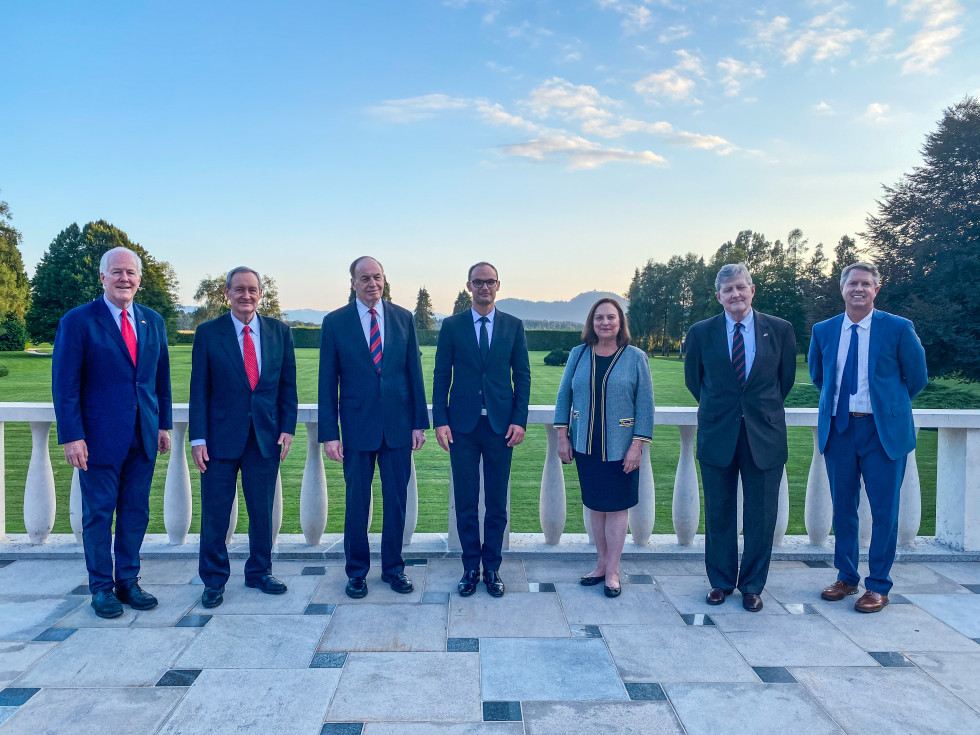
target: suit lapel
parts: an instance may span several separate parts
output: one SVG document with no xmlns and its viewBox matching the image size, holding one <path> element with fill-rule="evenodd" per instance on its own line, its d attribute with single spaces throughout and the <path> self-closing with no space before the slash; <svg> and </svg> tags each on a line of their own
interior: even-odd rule
<svg viewBox="0 0 980 735">
<path fill-rule="evenodd" d="M 759 373 L 754 369 L 756 360 L 767 355 L 771 354 L 774 350 L 772 343 L 773 338 L 771 324 L 765 316 L 756 311 L 754 314 L 754 324 L 755 354 L 753 360 L 753 369 L 748 375 L 746 383 L 746 389 L 754 381 L 754 377 Z"/>
<path fill-rule="evenodd" d="M 487 365 L 491 362 L 494 356 L 503 348 L 502 345 L 507 336 L 506 331 L 506 320 L 501 318 L 501 313 L 496 311 L 493 328 L 493 337 L 490 343 L 490 348 L 487 360 Z M 483 367 L 486 368 L 486 363 Z"/>
<path fill-rule="evenodd" d="M 385 302 L 379 300 L 379 304 L 384 311 L 384 329 L 382 353 L 381 364 L 381 371 L 385 372 L 387 362 L 386 355 L 391 355 L 390 348 L 394 337 L 394 333 L 397 328 L 393 309 L 388 309 Z M 368 349 L 368 360 L 374 368 L 374 362 Z"/>
<path fill-rule="evenodd" d="M 843 325 L 844 313 L 830 320 L 829 324 L 831 331 L 827 344 L 830 351 L 828 357 L 829 372 L 825 371 L 824 376 L 824 384 L 829 385 L 831 389 L 830 395 L 831 401 L 837 390 L 837 366 L 842 326 Z"/>
<path fill-rule="evenodd" d="M 239 377 L 249 391 L 251 391 L 244 365 L 244 360 L 242 352 L 238 342 L 238 336 L 230 314 L 221 317 L 219 325 L 219 340 L 231 363 L 234 367 L 234 371 Z"/>
<path fill-rule="evenodd" d="M 737 378 L 735 374 L 734 365 L 732 364 L 727 332 L 727 324 L 724 311 L 713 319 L 717 321 L 709 326 L 710 338 L 714 349 L 721 358 L 726 361 L 728 366 L 725 374 L 730 376 L 730 381 L 735 391 L 740 391 Z"/>
<path fill-rule="evenodd" d="M 274 350 L 272 342 L 276 336 L 273 332 L 272 328 L 268 326 L 271 320 L 265 318 L 256 313 L 256 320 L 260 320 L 260 339 L 262 362 L 266 367 L 270 364 L 268 359 L 273 354 Z M 264 369 L 260 371 L 259 382 L 261 384 L 265 376 L 268 371 Z M 244 359 L 243 361 L 243 370 L 244 368 Z"/>
<path fill-rule="evenodd" d="M 127 362 L 132 366 L 132 362 L 129 351 L 122 338 L 120 327 L 115 321 L 112 314 L 106 305 L 102 297 L 100 297 L 96 306 L 98 323 L 102 326 L 125 356 Z"/>
<path fill-rule="evenodd" d="M 341 307 L 347 310 L 344 318 L 347 323 L 347 329 L 350 333 L 350 337 L 355 353 L 375 371 L 375 368 L 363 330 L 361 323 L 356 301 L 352 301 L 345 307 Z M 386 312 L 386 338 L 388 334 L 387 323 L 388 315 Z"/>
<path fill-rule="evenodd" d="M 147 341 L 149 338 L 149 329 L 143 312 L 143 308 L 134 303 L 132 307 L 133 314 L 136 324 L 137 346 L 137 370 L 144 362 L 144 355 L 148 346 Z"/>
<path fill-rule="evenodd" d="M 873 315 L 869 337 L 868 369 L 868 376 L 869 386 L 872 381 L 872 377 L 875 373 L 876 362 L 882 346 L 885 326 L 884 312 L 875 310 Z"/>
</svg>

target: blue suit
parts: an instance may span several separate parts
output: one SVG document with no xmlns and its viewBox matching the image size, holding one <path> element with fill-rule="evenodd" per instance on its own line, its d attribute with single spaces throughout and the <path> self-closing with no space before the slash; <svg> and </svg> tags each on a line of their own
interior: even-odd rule
<svg viewBox="0 0 980 735">
<path fill-rule="evenodd" d="M 904 475 L 907 455 L 916 445 L 910 400 L 928 383 L 925 353 L 910 321 L 875 309 L 872 317 L 868 346 L 868 381 L 872 416 L 852 418 L 843 434 L 838 432 L 833 419 L 834 399 L 837 388 L 838 356 L 844 314 L 814 325 L 808 357 L 811 379 L 820 392 L 818 420 L 818 448 L 824 456 L 828 471 L 834 508 L 835 562 L 841 580 L 850 585 L 858 585 L 858 526 L 859 480 L 863 477 L 873 517 L 872 541 L 869 556 L 870 573 L 865 582 L 866 589 L 887 595 L 892 585 L 889 573 L 895 555 L 900 488 Z"/>
<path fill-rule="evenodd" d="M 322 323 L 318 390 L 319 442 L 343 439 L 346 492 L 345 536 L 346 570 L 349 578 L 364 578 L 370 567 L 370 553 L 367 536 L 367 522 L 375 464 L 379 465 L 383 496 L 382 573 L 392 574 L 403 570 L 402 548 L 408 485 L 411 469 L 412 430 L 430 428 L 417 338 L 411 312 L 387 302 L 378 302 L 384 310 L 384 337 L 380 375 L 372 359 L 354 301 L 326 315 Z"/>
<path fill-rule="evenodd" d="M 80 472 L 83 509 L 83 542 L 92 593 L 128 586 L 137 580 L 139 570 L 139 551 L 148 524 L 150 487 L 157 451 L 159 430 L 170 430 L 172 423 L 169 359 L 164 321 L 156 312 L 134 303 L 131 310 L 136 323 L 137 361 L 134 367 L 118 326 L 102 296 L 70 311 L 61 318 L 55 339 L 52 372 L 52 390 L 57 422 L 58 444 L 85 439 L 88 450 L 88 470 Z M 116 517 L 115 552 L 115 575 L 111 554 L 113 513 Z"/>
</svg>

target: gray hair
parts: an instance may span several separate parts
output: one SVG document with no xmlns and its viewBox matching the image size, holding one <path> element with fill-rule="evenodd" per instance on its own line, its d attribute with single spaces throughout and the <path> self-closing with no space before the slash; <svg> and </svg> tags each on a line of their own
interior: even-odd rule
<svg viewBox="0 0 980 735">
<path fill-rule="evenodd" d="M 137 253 L 130 249 L 122 246 L 118 246 L 108 250 L 102 256 L 100 260 L 99 269 L 100 275 L 108 275 L 109 263 L 113 254 L 126 253 L 132 256 L 136 260 L 138 276 L 142 277 L 142 261 L 140 257 Z"/>
<path fill-rule="evenodd" d="M 846 266 L 842 271 L 840 279 L 840 287 L 843 288 L 852 270 L 861 270 L 869 273 L 873 277 L 875 286 L 880 286 L 880 273 L 875 265 L 867 262 L 858 262 Z"/>
<path fill-rule="evenodd" d="M 255 275 L 258 280 L 260 290 L 263 290 L 263 281 L 261 275 L 254 269 L 244 266 L 239 266 L 229 271 L 226 277 L 225 289 L 230 291 L 233 277 L 237 274 L 242 273 L 250 273 Z"/>
<path fill-rule="evenodd" d="M 352 280 L 355 276 L 355 272 L 357 267 L 362 260 L 369 259 L 375 260 L 378 264 L 381 269 L 383 275 L 384 274 L 384 270 L 383 266 L 378 259 L 371 256 L 363 255 L 365 256 L 360 256 L 353 261 L 350 266 L 350 273 Z"/>
<path fill-rule="evenodd" d="M 744 276 L 748 285 L 752 285 L 752 279 L 747 267 L 744 262 L 724 265 L 719 271 L 715 279 L 715 289 L 716 293 L 720 293 L 722 284 L 739 276 Z"/>
</svg>

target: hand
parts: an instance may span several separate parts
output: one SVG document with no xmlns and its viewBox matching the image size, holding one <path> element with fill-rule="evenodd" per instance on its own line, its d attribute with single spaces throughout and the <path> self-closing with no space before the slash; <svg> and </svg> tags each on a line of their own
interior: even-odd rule
<svg viewBox="0 0 980 735">
<path fill-rule="evenodd" d="M 558 444 L 558 454 L 563 464 L 570 464 L 573 459 L 574 453 L 569 441 L 567 434 L 563 435 L 559 435 Z"/>
<path fill-rule="evenodd" d="M 453 443 L 453 439 L 450 427 L 447 425 L 435 427 L 436 438 L 439 445 L 446 451 L 450 451 L 450 447 L 449 445 Z"/>
<path fill-rule="evenodd" d="M 630 444 L 630 446 L 626 453 L 623 463 L 623 469 L 624 473 L 629 473 L 636 470 L 639 466 L 642 449 L 642 445 L 635 442 Z"/>
<path fill-rule="evenodd" d="M 343 462 L 343 450 L 341 440 L 331 440 L 323 443 L 324 452 L 327 458 L 337 462 Z"/>
<path fill-rule="evenodd" d="M 64 448 L 65 459 L 68 464 L 82 471 L 87 471 L 87 464 L 88 452 L 86 440 L 82 439 L 65 443 Z"/>
<path fill-rule="evenodd" d="M 277 443 L 282 446 L 280 458 L 280 462 L 284 461 L 288 454 L 291 446 L 293 435 L 285 432 L 281 433 Z"/>
<path fill-rule="evenodd" d="M 171 441 L 169 433 L 167 430 L 158 430 L 158 453 L 165 454 L 171 449 Z"/>
<path fill-rule="evenodd" d="M 425 431 L 422 429 L 414 429 L 412 433 L 412 450 L 415 451 L 419 450 L 425 442 Z"/>
<path fill-rule="evenodd" d="M 522 443 L 525 436 L 525 428 L 515 424 L 511 424 L 508 429 L 504 439 L 508 439 L 507 446 L 510 447 L 514 447 Z"/>
<path fill-rule="evenodd" d="M 209 457 L 206 444 L 192 445 L 192 458 L 195 465 L 203 474 L 207 469 L 206 463 L 209 462 Z"/>
</svg>

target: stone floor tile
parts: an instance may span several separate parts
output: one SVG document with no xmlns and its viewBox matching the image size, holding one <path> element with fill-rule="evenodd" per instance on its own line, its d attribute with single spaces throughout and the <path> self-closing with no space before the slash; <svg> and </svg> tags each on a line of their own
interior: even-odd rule
<svg viewBox="0 0 980 735">
<path fill-rule="evenodd" d="M 276 671 L 274 676 L 264 670 L 205 670 L 195 681 L 160 731 L 158 735 L 238 735 L 242 733 L 306 733 L 314 735 L 319 732 L 328 704 L 340 677 L 340 669 L 303 669 Z"/>
<path fill-rule="evenodd" d="M 449 636 L 454 637 L 472 637 L 479 638 L 502 637 L 526 638 L 539 637 L 568 637 L 570 632 L 556 593 L 548 593 L 505 595 L 501 598 L 492 598 L 479 590 L 470 598 L 451 597 L 449 603 Z"/>
<path fill-rule="evenodd" d="M 601 626 L 601 631 L 623 680 L 630 682 L 755 682 L 758 678 L 736 650 L 715 627 L 701 626 L 658 627 L 643 625 L 626 625 L 622 626 Z"/>
<path fill-rule="evenodd" d="M 68 596 L 9 595 L 0 595 L 0 641 L 20 641 L 31 640 L 52 626 L 55 622 L 83 604 L 88 605 L 90 601 L 88 597 Z M 14 563 L 6 569 L 18 566 Z"/>
<path fill-rule="evenodd" d="M 980 714 L 980 652 L 976 653 L 909 653 L 908 658 L 922 670 L 953 694 Z"/>
<path fill-rule="evenodd" d="M 958 583 L 939 573 L 923 563 L 899 563 L 893 565 L 890 574 L 894 586 L 890 592 L 903 595 L 916 594 L 965 594 L 969 592 Z M 867 574 L 866 564 L 862 564 L 861 573 L 862 577 Z"/>
<path fill-rule="evenodd" d="M 791 672 L 825 710 L 832 713 L 846 731 L 853 734 L 878 733 L 921 735 L 944 735 L 980 732 L 980 716 L 920 670 L 906 668 L 792 668 Z"/>
<path fill-rule="evenodd" d="M 307 560 L 277 560 L 275 556 L 276 550 L 274 546 L 271 574 L 279 578 L 301 576 L 304 568 L 314 563 L 320 566 L 337 567 L 343 568 L 343 561 L 334 560 L 323 562 L 311 562 Z M 232 577 L 244 578 L 244 569 L 247 558 L 232 558 L 230 562 L 230 573 Z M 247 541 L 239 548 L 247 554 L 248 546 Z M 290 580 L 282 580 L 289 584 Z"/>
<path fill-rule="evenodd" d="M 708 605 L 704 600 L 711 587 L 706 576 L 685 575 L 663 576 L 654 574 L 654 578 L 661 590 L 678 611 L 685 614 L 694 613 L 711 614 L 736 612 L 740 614 L 788 614 L 767 591 L 763 591 L 762 598 L 765 607 L 758 613 L 750 613 L 742 608 L 740 594 L 736 591 L 723 605 L 717 606 Z"/>
<path fill-rule="evenodd" d="M 18 707 L 0 706 L 0 724 L 2 724 L 14 714 L 18 709 Z M 519 732 L 523 733 L 523 729 Z"/>
<path fill-rule="evenodd" d="M 448 593 L 452 596 L 457 595 L 457 586 L 463 571 L 460 559 L 436 559 L 429 562 L 425 585 L 424 593 Z M 524 565 L 520 559 L 508 559 L 503 561 L 499 570 L 500 577 L 504 582 L 507 594 L 524 592 L 528 592 L 528 581 L 525 575 Z M 477 591 L 485 591 L 485 587 L 481 585 Z"/>
<path fill-rule="evenodd" d="M 741 615 L 713 615 L 712 620 L 751 667 L 817 666 L 873 666 L 877 664 L 872 658 L 828 621 L 819 615 L 801 615 L 771 616 L 766 618 Z M 781 645 L 774 645 L 775 640 L 781 641 Z"/>
<path fill-rule="evenodd" d="M 140 611 L 134 610 L 129 605 L 123 605 L 123 615 L 110 619 L 101 618 L 96 615 L 90 604 L 83 604 L 54 624 L 55 628 L 88 628 L 95 627 L 112 628 L 135 627 L 172 627 L 192 609 L 200 598 L 201 587 L 184 584 L 179 585 L 173 584 L 162 585 L 148 584 L 142 588 L 157 597 L 159 604 L 151 610 Z"/>
<path fill-rule="evenodd" d="M 482 695 L 485 700 L 499 701 L 629 700 L 628 695 L 604 642 L 600 639 L 534 639 L 490 638 L 481 640 L 480 656 L 482 679 Z"/>
<path fill-rule="evenodd" d="M 49 560 L 19 560 L 0 569 L 0 588 L 7 594 L 54 595 L 68 595 L 77 586 L 88 583 L 88 576 L 84 560 L 78 559 L 53 559 Z"/>
<path fill-rule="evenodd" d="M 190 584 L 198 574 L 198 559 L 143 559 L 140 564 L 140 583 L 144 588 L 148 585 Z"/>
<path fill-rule="evenodd" d="M 367 575 L 368 594 L 365 598 L 351 599 L 344 592 L 348 579 L 342 563 L 327 566 L 325 575 L 304 578 L 317 581 L 318 585 L 310 602 L 315 603 L 358 604 L 408 604 L 420 602 L 426 584 L 427 574 L 427 566 L 405 566 L 404 573 L 413 581 L 414 591 L 407 594 L 396 593 L 380 579 L 380 562 L 375 565 Z"/>
<path fill-rule="evenodd" d="M 959 584 L 980 584 L 980 562 L 930 562 L 924 564 L 937 573 L 950 580 Z"/>
<path fill-rule="evenodd" d="M 655 585 L 622 584 L 621 596 L 612 599 L 605 597 L 602 584 L 587 588 L 577 584 L 563 584 L 555 585 L 569 625 L 584 624 L 622 624 L 641 623 L 651 625 L 684 625 L 683 621 L 673 606 Z"/>
<path fill-rule="evenodd" d="M 480 658 L 479 654 L 419 652 L 415 653 L 352 653 L 348 658 L 326 719 L 330 721 L 363 721 L 386 720 L 430 722 L 482 721 L 482 710 L 480 680 Z"/>
<path fill-rule="evenodd" d="M 624 703 L 590 702 L 523 702 L 525 729 L 528 735 L 679 735 L 683 732 L 670 704 L 665 701 L 633 701 Z"/>
<path fill-rule="evenodd" d="M 62 735 L 66 733 L 98 733 L 102 735 L 131 735 L 135 733 L 154 733 L 177 704 L 183 693 L 172 689 L 136 687 L 114 688 L 59 688 L 43 689 L 15 712 L 3 725 L 3 735 Z"/>
<path fill-rule="evenodd" d="M 917 606 L 966 636 L 972 638 L 980 637 L 980 595 L 974 594 L 967 595 L 953 594 L 907 594 L 907 599 Z"/>
<path fill-rule="evenodd" d="M 197 637 L 186 649 L 175 663 L 173 668 L 201 669 L 252 668 L 279 669 L 308 667 L 329 619 L 322 616 L 227 615 L 214 617 L 205 627 L 198 629 L 179 629 L 200 631 Z"/>
<path fill-rule="evenodd" d="M 17 686 L 64 687 L 111 687 L 155 684 L 198 633 L 198 629 L 176 628 L 113 629 L 81 629 L 60 644 L 17 681 Z"/>
<path fill-rule="evenodd" d="M 654 577 L 661 576 L 681 576 L 702 575 L 706 572 L 703 559 L 698 558 L 669 560 L 651 559 L 644 558 L 635 560 L 622 560 L 621 569 L 627 574 L 647 574 Z"/>
<path fill-rule="evenodd" d="M 812 603 L 821 601 L 820 593 L 826 587 L 832 584 L 837 578 L 837 569 L 817 569 L 804 567 L 797 569 L 771 569 L 768 576 L 765 591 L 782 604 L 791 604 Z M 856 596 L 851 599 L 857 600 Z"/>
<path fill-rule="evenodd" d="M 687 735 L 713 735 L 720 733 L 763 735 L 784 735 L 788 733 L 804 732 L 808 735 L 841 735 L 842 731 L 823 709 L 819 707 L 801 686 L 789 684 L 735 683 L 671 683 L 663 686 Z M 869 732 L 889 732 L 875 728 Z"/>
<path fill-rule="evenodd" d="M 975 651 L 976 643 L 912 604 L 887 606 L 882 612 L 870 614 L 857 612 L 851 602 L 847 601 L 815 603 L 814 608 L 865 651 Z"/>
<path fill-rule="evenodd" d="M 204 587 L 196 586 L 198 603 L 192 611 L 197 614 L 228 615 L 302 615 L 310 602 L 322 577 L 304 576 L 297 575 L 286 579 L 287 590 L 284 594 L 273 595 L 264 593 L 257 589 L 245 587 L 243 577 L 232 576 L 226 585 L 222 604 L 214 608 L 204 608 L 199 601 Z"/>
<path fill-rule="evenodd" d="M 554 559 L 525 559 L 523 563 L 528 582 L 578 583 L 581 577 L 589 573 L 595 566 L 595 558 L 591 557 L 587 559 L 570 560 Z M 624 568 L 627 562 L 623 562 Z"/>
<path fill-rule="evenodd" d="M 0 646 L 0 690 L 5 687 L 33 665 L 56 646 L 56 642 L 2 642 Z"/>
<path fill-rule="evenodd" d="M 318 651 L 441 651 L 446 651 L 448 620 L 448 605 L 421 604 L 393 611 L 388 604 L 339 606 L 332 616 L 318 647 Z"/>
<path fill-rule="evenodd" d="M 525 735 L 524 723 L 518 722 L 476 722 L 454 723 L 421 722 L 417 723 L 401 722 L 369 722 L 364 726 L 363 735 Z"/>
</svg>

